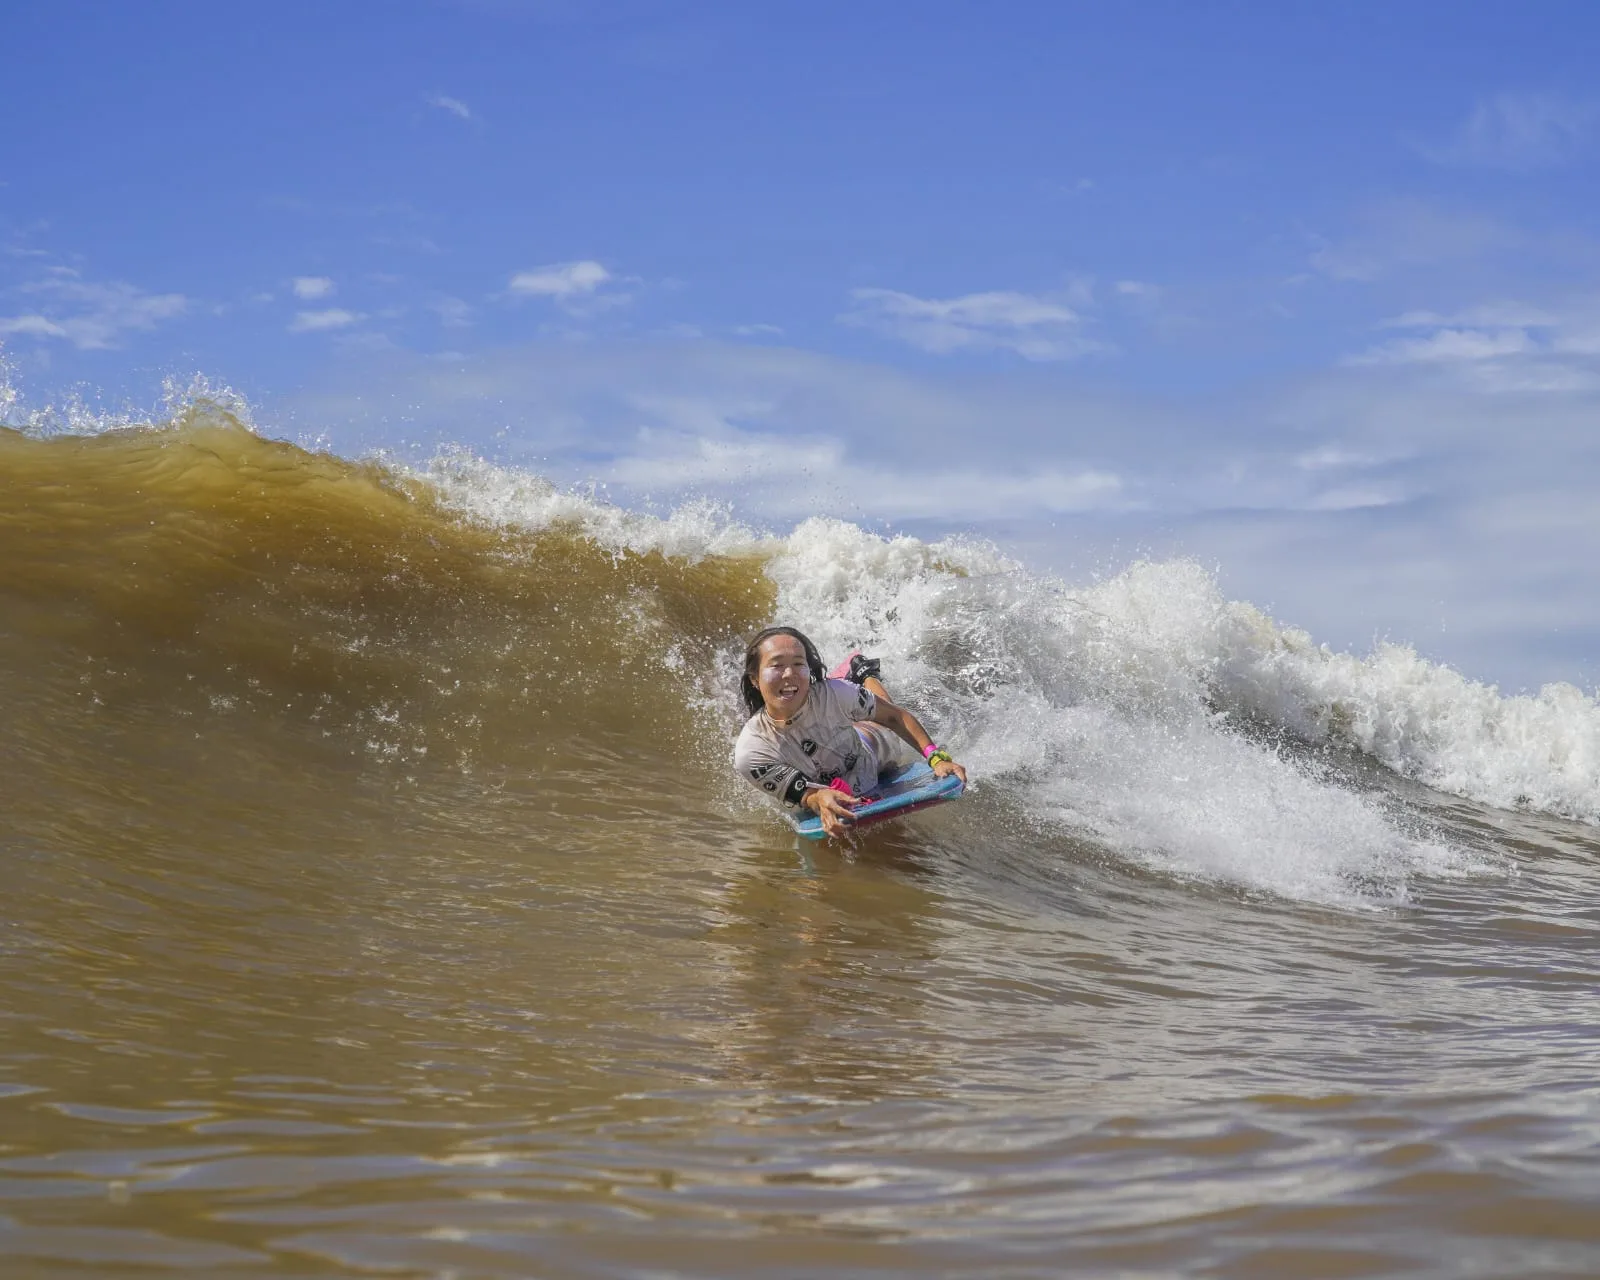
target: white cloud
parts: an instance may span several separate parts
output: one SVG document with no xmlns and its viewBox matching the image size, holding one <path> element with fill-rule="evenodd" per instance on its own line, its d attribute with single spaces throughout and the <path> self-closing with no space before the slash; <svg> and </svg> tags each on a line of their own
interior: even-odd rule
<svg viewBox="0 0 1600 1280">
<path fill-rule="evenodd" d="M 456 98 L 441 94 L 428 96 L 427 101 L 429 105 L 454 115 L 464 121 L 473 119 L 473 114 L 469 107 L 462 101 Z"/>
<path fill-rule="evenodd" d="M 1347 485 L 1330 488 L 1315 495 L 1306 505 L 1306 510 L 1321 512 L 1338 512 L 1392 506 L 1404 501 L 1409 496 L 1404 489 L 1393 485 Z"/>
<path fill-rule="evenodd" d="M 839 317 L 841 323 L 867 328 L 937 355 L 965 349 L 1007 349 L 1034 361 L 1069 360 L 1107 348 L 1082 334 L 1083 319 L 1071 307 L 1047 298 L 1010 291 L 990 291 L 946 299 L 924 299 L 902 292 L 875 287 L 853 290 L 854 309 Z"/>
<path fill-rule="evenodd" d="M 1349 358 L 1351 364 L 1388 364 L 1433 363 L 1485 360 L 1526 353 L 1534 349 L 1532 340 L 1524 330 L 1510 329 L 1494 331 L 1444 328 L 1424 338 L 1400 341 L 1375 348 Z"/>
<path fill-rule="evenodd" d="M 1294 465 L 1304 470 L 1319 471 L 1370 467 L 1389 460 L 1382 455 L 1366 452 L 1349 450 L 1331 443 L 1319 446 L 1294 458 Z"/>
<path fill-rule="evenodd" d="M 1336 242 L 1316 236 L 1308 262 L 1315 271 L 1336 281 L 1371 282 L 1400 271 L 1473 261 L 1502 250 L 1518 247 L 1522 236 L 1486 217 L 1440 210 L 1420 201 L 1406 200 L 1381 204 L 1364 211 L 1355 234 Z"/>
<path fill-rule="evenodd" d="M 461 299 L 447 296 L 437 299 L 431 304 L 431 308 L 438 316 L 441 324 L 447 328 L 458 329 L 472 326 L 472 307 Z"/>
<path fill-rule="evenodd" d="M 0 319 L 0 334 L 24 334 L 36 336 L 64 338 L 68 336 L 67 331 L 60 325 L 39 314 L 29 314 Z"/>
<path fill-rule="evenodd" d="M 523 296 L 551 298 L 562 301 L 594 294 L 598 288 L 612 279 L 611 273 L 600 263 L 589 259 L 548 265 L 513 275 L 508 286 L 511 293 Z"/>
<path fill-rule="evenodd" d="M 874 517 L 904 520 L 987 520 L 1001 513 L 1014 517 L 1078 513 L 1123 505 L 1123 485 L 1116 475 L 1095 470 L 1071 471 L 1054 468 L 1026 475 L 971 466 L 957 469 L 902 469 L 868 472 L 851 460 L 850 444 L 835 437 L 820 436 L 806 441 L 798 454 L 793 437 L 755 435 L 726 440 L 690 435 L 664 435 L 646 430 L 639 434 L 644 451 L 620 457 L 603 472 L 608 484 L 643 493 L 688 492 L 722 496 L 735 487 L 745 496 L 758 495 L 763 512 L 773 518 L 802 519 L 819 511 L 871 512 Z"/>
<path fill-rule="evenodd" d="M 1585 150 L 1600 113 L 1600 104 L 1549 93 L 1517 93 L 1505 92 L 1480 101 L 1449 142 L 1441 147 L 1419 147 L 1425 157 L 1441 165 L 1523 171 L 1556 167 L 1575 160 Z"/>
<path fill-rule="evenodd" d="M 1378 329 L 1413 331 L 1419 336 L 1387 342 L 1345 359 L 1347 365 L 1431 366 L 1451 373 L 1482 392 L 1568 392 L 1590 389 L 1600 378 L 1600 299 L 1574 299 L 1558 306 L 1532 306 L 1518 302 L 1498 301 L 1446 312 L 1417 309 L 1379 322 Z"/>
<path fill-rule="evenodd" d="M 339 308 L 297 312 L 287 329 L 292 333 L 324 331 L 346 328 L 359 322 L 363 316 L 348 310 Z"/>
<path fill-rule="evenodd" d="M 331 296 L 335 288 L 334 283 L 330 278 L 321 276 L 300 276 L 293 279 L 292 288 L 296 297 L 305 300 L 313 300 Z"/>
<path fill-rule="evenodd" d="M 181 316 L 191 304 L 183 294 L 150 294 L 124 282 L 101 283 L 83 280 L 76 270 L 56 267 L 43 278 L 16 286 L 17 293 L 40 299 L 44 304 L 25 314 L 0 319 L 0 332 L 66 340 L 83 350 L 115 348 L 128 332 L 153 330 L 159 323 Z"/>
<path fill-rule="evenodd" d="M 1498 302 L 1476 306 L 1445 314 L 1425 310 L 1408 312 L 1379 322 L 1378 328 L 1431 328 L 1454 327 L 1489 328 L 1550 328 L 1561 322 L 1554 312 L 1513 302 Z"/>
<path fill-rule="evenodd" d="M 1554 352 L 1563 355 L 1591 357 L 1600 356 L 1600 317 L 1573 318 L 1565 324 L 1550 338 L 1550 349 Z"/>
</svg>

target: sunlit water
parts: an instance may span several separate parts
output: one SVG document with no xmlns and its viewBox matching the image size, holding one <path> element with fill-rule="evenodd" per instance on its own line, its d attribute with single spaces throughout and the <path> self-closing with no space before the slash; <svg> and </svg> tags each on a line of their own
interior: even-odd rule
<svg viewBox="0 0 1600 1280">
<path fill-rule="evenodd" d="M 1586 1275 L 1600 1271 L 1597 979 L 1595 707 L 1575 690 L 1507 700 L 1395 649 L 1361 661 L 1321 651 L 1181 565 L 1144 565 L 1087 592 L 1030 577 L 986 547 L 884 540 L 830 521 L 763 538 L 696 511 L 658 522 L 561 496 L 535 480 L 456 459 L 416 476 L 313 457 L 200 413 L 165 431 L 47 440 L 0 436 L 0 867 L 0 1271 L 21 1275 L 751 1276 Z M 843 845 L 804 846 L 727 771 L 741 637 L 776 615 L 808 628 L 831 659 L 861 641 L 885 656 L 888 680 L 973 769 L 968 798 Z"/>
</svg>

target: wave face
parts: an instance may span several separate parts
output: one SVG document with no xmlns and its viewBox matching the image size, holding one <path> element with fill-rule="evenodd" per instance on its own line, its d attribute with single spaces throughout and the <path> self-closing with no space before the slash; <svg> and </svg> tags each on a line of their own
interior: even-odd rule
<svg viewBox="0 0 1600 1280">
<path fill-rule="evenodd" d="M 657 518 L 616 509 L 460 454 L 421 468 L 357 464 L 261 438 L 222 409 L 202 403 L 163 427 L 52 437 L 0 434 L 0 592 L 6 603 L 0 678 L 14 712 L 11 763 L 41 796 L 85 786 L 78 770 L 116 771 L 137 791 L 142 770 L 186 771 L 223 739 L 289 787 L 336 758 L 399 771 L 566 778 L 622 810 L 686 781 L 728 821 L 767 821 L 726 774 L 727 743 L 739 720 L 732 690 L 744 636 L 775 617 L 801 625 L 832 660 L 857 645 L 882 655 L 894 689 L 962 753 L 990 801 L 963 807 L 1056 850 L 1094 849 L 1162 871 L 1324 902 L 1402 901 L 1412 873 L 1450 874 L 1475 867 L 1383 780 L 1399 777 L 1482 802 L 1600 822 L 1600 708 L 1568 686 L 1510 699 L 1392 645 L 1362 659 L 1331 652 L 1246 604 L 1229 602 L 1193 563 L 1141 563 L 1086 589 L 1031 575 L 986 543 L 884 538 L 838 520 L 808 520 L 786 537 L 761 536 L 704 507 Z"/>
<path fill-rule="evenodd" d="M 1509 700 L 1398 649 L 1337 655 L 1221 593 L 1192 563 L 1141 564 L 1081 589 L 1031 573 L 986 543 L 886 538 L 828 519 L 773 537 L 700 507 L 657 518 L 601 504 L 459 453 L 419 467 L 354 463 L 260 438 L 224 409 L 201 401 L 158 428 L 0 434 L 0 1004 L 1 1264 L 101 1274 L 635 1274 L 642 1265 L 693 1275 L 1185 1272 L 1580 1272 L 1593 1249 L 1594 1032 L 1573 1001 L 1595 989 L 1594 831 L 1531 809 L 1596 821 L 1594 704 L 1569 689 Z M 773 618 L 808 629 L 831 661 L 856 644 L 882 656 L 889 685 L 970 766 L 976 785 L 961 803 L 806 849 L 729 766 L 744 638 Z"/>
<path fill-rule="evenodd" d="M 772 591 L 754 557 L 686 558 L 601 544 L 564 517 L 528 533 L 482 524 L 450 510 L 427 482 L 375 465 L 357 465 L 260 438 L 223 414 L 198 410 L 165 428 L 39 439 L 0 431 L 0 691 L 11 711 L 4 766 L 44 810 L 70 811 L 85 793 L 163 794 L 198 776 L 231 791 L 246 777 L 268 777 L 287 813 L 305 805 L 331 770 L 504 775 L 573 770 L 585 754 L 646 743 L 647 758 L 695 753 L 706 730 L 692 715 L 696 676 L 715 649 L 771 611 Z"/>
</svg>

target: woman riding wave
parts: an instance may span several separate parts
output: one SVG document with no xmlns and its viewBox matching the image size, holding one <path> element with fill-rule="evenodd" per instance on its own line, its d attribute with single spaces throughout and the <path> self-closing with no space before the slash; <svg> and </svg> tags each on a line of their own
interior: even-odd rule
<svg viewBox="0 0 1600 1280">
<path fill-rule="evenodd" d="M 924 757 L 938 776 L 954 773 L 965 783 L 966 769 L 936 745 L 916 717 L 893 703 L 876 675 L 876 663 L 856 657 L 847 678 L 827 675 L 813 642 L 793 627 L 771 627 L 754 636 L 747 647 L 740 687 L 743 702 L 751 714 L 735 745 L 734 768 L 753 785 L 790 805 L 818 815 L 828 836 L 841 836 L 854 821 L 851 810 L 876 787 L 881 774 L 901 769 Z"/>
</svg>

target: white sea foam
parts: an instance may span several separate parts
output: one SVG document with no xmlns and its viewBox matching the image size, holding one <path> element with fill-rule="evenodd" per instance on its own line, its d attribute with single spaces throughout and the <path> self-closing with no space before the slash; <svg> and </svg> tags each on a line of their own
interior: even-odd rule
<svg viewBox="0 0 1600 1280">
<path fill-rule="evenodd" d="M 255 430 L 251 409 L 245 397 L 227 385 L 213 381 L 198 373 L 185 380 L 172 375 L 163 379 L 160 406 L 147 409 L 131 405 L 115 408 L 91 402 L 76 392 L 42 405 L 29 405 L 16 385 L 15 368 L 0 350 L 0 424 L 38 438 L 69 435 L 94 436 L 117 430 L 162 426 L 220 414 L 247 430 Z"/>
<path fill-rule="evenodd" d="M 431 484 L 444 504 L 474 520 L 499 527 L 534 530 L 569 526 L 611 551 L 655 552 L 692 561 L 713 555 L 770 554 L 777 544 L 774 539 L 734 522 L 723 509 L 708 503 L 688 504 L 663 517 L 629 510 L 603 501 L 594 494 L 564 490 L 535 474 L 492 464 L 465 450 L 448 450 L 419 468 L 391 461 L 390 468 Z"/>
<path fill-rule="evenodd" d="M 1306 752 L 1272 745 L 1273 738 L 1356 747 L 1404 777 L 1490 805 L 1526 807 L 1600 824 L 1600 706 L 1574 688 L 1554 685 L 1533 698 L 1504 697 L 1400 646 L 1382 645 L 1366 658 L 1333 652 L 1246 603 L 1225 600 L 1211 575 L 1191 562 L 1138 563 L 1106 581 L 1078 588 L 1027 571 L 988 542 L 884 537 L 838 519 L 808 519 L 785 537 L 759 533 L 702 504 L 658 516 L 630 511 L 462 453 L 445 455 L 419 471 L 447 503 L 477 519 L 526 529 L 572 524 L 603 546 L 687 557 L 760 555 L 778 590 L 778 617 L 807 629 L 831 662 L 858 645 L 884 656 L 894 689 L 929 713 L 985 783 L 1018 793 L 1034 820 L 1094 837 L 1119 853 L 1168 870 L 1324 901 L 1401 899 L 1413 872 L 1446 873 L 1480 865 L 1431 836 L 1390 798 L 1358 793 Z"/>
<path fill-rule="evenodd" d="M 1501 807 L 1520 806 L 1600 824 L 1600 704 L 1571 685 L 1549 685 L 1536 696 L 1508 697 L 1398 645 L 1382 644 L 1365 658 L 1332 651 L 1297 629 L 1281 626 L 1253 605 L 1225 600 L 1211 575 L 1191 562 L 1137 563 L 1105 582 L 1079 589 L 1029 574 L 985 544 L 944 543 L 929 547 L 908 538 L 888 541 L 841 522 L 811 521 L 796 530 L 770 568 L 788 609 L 809 619 L 833 645 L 865 639 L 915 652 L 943 652 L 948 676 L 1038 698 L 1053 707 L 1093 707 L 1174 726 L 1196 715 L 1208 717 L 1226 737 L 1238 739 L 1228 721 L 1248 718 L 1308 743 L 1354 746 L 1401 775 L 1447 792 Z M 966 574 L 964 579 L 934 569 L 940 564 Z"/>
<path fill-rule="evenodd" d="M 1217 672 L 1231 660 L 1229 610 L 1209 577 L 1191 564 L 1137 565 L 1105 583 L 1079 590 L 1028 573 L 987 544 L 884 539 L 838 521 L 811 520 L 797 528 L 768 567 L 780 590 L 780 612 L 810 631 L 829 657 L 861 644 L 884 656 L 894 691 L 927 711 L 983 783 L 1018 794 L 1035 823 L 1091 837 L 1128 857 L 1179 875 L 1195 875 L 1311 900 L 1349 903 L 1403 900 L 1410 873 L 1451 873 L 1477 864 L 1399 816 L 1396 807 L 1337 783 L 1306 754 L 1278 750 L 1241 729 L 1218 698 Z"/>
</svg>

